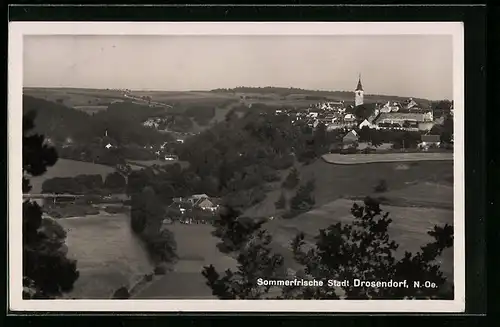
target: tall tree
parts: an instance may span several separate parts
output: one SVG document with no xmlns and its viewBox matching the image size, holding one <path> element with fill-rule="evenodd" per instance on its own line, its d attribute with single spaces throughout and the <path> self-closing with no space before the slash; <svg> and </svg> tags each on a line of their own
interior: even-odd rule
<svg viewBox="0 0 500 327">
<path fill-rule="evenodd" d="M 38 204 L 27 200 L 23 204 L 23 298 L 54 298 L 72 290 L 74 282 L 78 279 L 79 275 L 76 266 L 76 261 L 68 259 L 66 255 L 67 249 L 65 245 L 66 233 L 58 223 L 48 218 L 42 218 L 42 210 Z M 27 193 L 32 189 L 29 180 L 29 176 L 39 176 L 46 172 L 47 168 L 54 165 L 57 160 L 57 154 L 55 150 L 44 143 L 44 139 L 42 135 L 30 133 L 34 127 L 34 113 L 30 112 L 23 117 L 23 193 Z"/>
</svg>

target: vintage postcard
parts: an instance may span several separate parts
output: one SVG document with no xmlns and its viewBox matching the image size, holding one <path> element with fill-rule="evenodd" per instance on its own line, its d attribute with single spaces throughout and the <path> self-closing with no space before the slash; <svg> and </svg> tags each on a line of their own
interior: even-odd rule
<svg viewBox="0 0 500 327">
<path fill-rule="evenodd" d="M 9 309 L 13 311 L 315 312 L 463 312 L 465 308 L 464 137 L 464 29 L 460 22 L 430 23 L 159 23 L 13 22 L 9 26 L 8 154 L 9 158 Z"/>
</svg>

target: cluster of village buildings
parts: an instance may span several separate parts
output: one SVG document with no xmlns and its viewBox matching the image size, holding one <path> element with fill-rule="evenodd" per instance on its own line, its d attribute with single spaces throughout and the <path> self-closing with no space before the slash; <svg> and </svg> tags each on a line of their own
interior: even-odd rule
<svg viewBox="0 0 500 327">
<path fill-rule="evenodd" d="M 220 207 L 220 199 L 218 198 L 211 197 L 205 194 L 196 194 L 183 198 L 184 197 L 173 198 L 170 207 L 171 208 L 178 210 L 180 215 L 177 220 L 181 223 L 188 224 L 211 223 Z M 167 218 L 162 222 L 165 224 L 170 224 L 174 222 L 173 218 Z"/>
<path fill-rule="evenodd" d="M 365 105 L 363 89 L 360 78 L 358 84 L 354 92 L 355 94 L 354 105 L 348 105 L 343 101 L 318 103 L 303 111 L 279 109 L 275 111 L 275 115 L 286 115 L 294 117 L 292 122 L 305 122 L 311 127 L 315 128 L 320 124 L 324 124 L 328 130 L 351 128 L 361 128 L 366 127 L 376 129 L 396 129 L 412 131 L 430 131 L 435 124 L 442 124 L 444 117 L 434 118 L 432 109 L 425 109 L 411 98 L 403 102 L 399 102 L 389 101 L 384 104 L 377 103 L 373 104 L 367 104 L 366 106 L 371 113 L 369 117 L 360 122 L 354 111 L 357 106 Z M 452 114 L 454 108 L 450 108 Z"/>
</svg>

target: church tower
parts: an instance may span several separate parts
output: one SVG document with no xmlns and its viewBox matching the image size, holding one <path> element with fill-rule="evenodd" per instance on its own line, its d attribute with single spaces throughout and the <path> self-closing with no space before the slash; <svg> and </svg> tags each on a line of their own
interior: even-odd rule
<svg viewBox="0 0 500 327">
<path fill-rule="evenodd" d="M 364 93 L 361 81 L 361 75 L 359 75 L 358 83 L 356 88 L 355 91 L 355 106 L 358 106 L 363 104 L 363 95 Z"/>
</svg>

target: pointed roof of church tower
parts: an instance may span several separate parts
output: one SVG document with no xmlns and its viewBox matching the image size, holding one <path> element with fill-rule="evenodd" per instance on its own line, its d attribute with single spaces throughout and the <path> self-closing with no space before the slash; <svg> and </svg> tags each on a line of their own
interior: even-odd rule
<svg viewBox="0 0 500 327">
<path fill-rule="evenodd" d="M 361 75 L 359 75 L 358 83 L 356 88 L 355 91 L 363 91 L 361 80 Z"/>
</svg>

